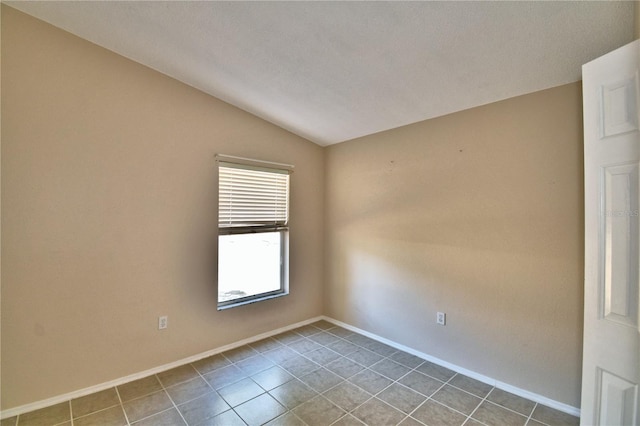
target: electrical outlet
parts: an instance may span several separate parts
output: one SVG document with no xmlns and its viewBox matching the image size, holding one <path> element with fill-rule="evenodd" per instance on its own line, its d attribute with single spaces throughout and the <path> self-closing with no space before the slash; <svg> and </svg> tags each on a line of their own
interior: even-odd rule
<svg viewBox="0 0 640 426">
<path fill-rule="evenodd" d="M 442 325 L 446 325 L 446 313 L 441 312 L 437 312 L 437 316 L 436 320 L 437 324 Z"/>
<path fill-rule="evenodd" d="M 160 316 L 158 319 L 158 328 L 159 330 L 166 329 L 168 326 L 168 316 Z"/>
</svg>

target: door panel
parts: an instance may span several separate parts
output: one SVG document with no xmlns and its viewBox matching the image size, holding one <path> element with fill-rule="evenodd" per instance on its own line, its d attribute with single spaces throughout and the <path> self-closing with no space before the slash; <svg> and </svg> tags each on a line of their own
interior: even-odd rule
<svg viewBox="0 0 640 426">
<path fill-rule="evenodd" d="M 597 393 L 599 396 L 599 425 L 632 425 L 638 410 L 637 404 L 638 398 L 638 385 L 630 382 L 607 371 L 599 369 L 599 388 Z"/>
<path fill-rule="evenodd" d="M 602 315 L 605 320 L 616 322 L 638 328 L 638 296 L 637 292 L 638 274 L 637 262 L 638 256 L 638 239 L 632 236 L 638 236 L 638 163 L 625 165 L 608 166 L 602 168 L 604 184 L 602 190 L 604 200 L 601 213 L 604 240 L 603 241 L 604 279 L 602 283 Z"/>
<path fill-rule="evenodd" d="M 583 66 L 583 93 L 585 152 L 585 284 L 583 370 L 581 417 L 582 425 L 639 425 L 640 341 L 639 313 L 640 307 L 639 274 L 639 246 L 640 234 L 638 213 L 639 203 L 640 134 L 638 124 L 640 41 L 636 41 Z"/>
</svg>

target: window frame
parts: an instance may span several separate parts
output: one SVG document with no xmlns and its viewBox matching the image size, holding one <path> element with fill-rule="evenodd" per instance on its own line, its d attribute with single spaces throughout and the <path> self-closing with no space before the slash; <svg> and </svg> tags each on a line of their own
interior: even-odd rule
<svg viewBox="0 0 640 426">
<path fill-rule="evenodd" d="M 217 310 L 223 310 L 284 296 L 289 294 L 289 245 L 290 177 L 294 166 L 283 164 L 223 155 L 217 155 L 218 181 L 218 250 L 216 274 L 217 294 Z M 221 237 L 240 234 L 244 235 L 266 233 L 279 233 L 280 247 L 280 258 L 279 273 L 280 285 L 278 289 L 223 301 L 220 300 L 220 261 Z M 242 223 L 238 225 L 233 218 L 233 208 L 225 204 L 224 208 L 221 199 L 222 192 L 221 176 L 221 168 L 234 169 L 246 171 L 255 171 L 259 173 L 271 173 L 281 175 L 286 175 L 285 208 L 284 218 L 278 214 L 276 220 L 269 222 L 265 221 Z M 234 195 L 226 194 L 225 200 L 231 199 Z M 225 222 L 223 226 L 223 213 Z M 234 204 L 231 200 L 228 204 Z M 278 203 L 283 202 L 279 199 Z"/>
</svg>

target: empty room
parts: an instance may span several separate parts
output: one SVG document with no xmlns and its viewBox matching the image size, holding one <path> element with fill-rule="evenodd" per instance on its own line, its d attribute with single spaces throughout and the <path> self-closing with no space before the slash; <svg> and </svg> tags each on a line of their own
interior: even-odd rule
<svg viewBox="0 0 640 426">
<path fill-rule="evenodd" d="M 638 166 L 638 47 L 640 7 L 634 2 L 309 2 L 3 1 L 1 7 L 1 182 L 0 425 L 337 425 L 639 425 Z M 619 143 L 625 157 L 605 157 Z"/>
</svg>

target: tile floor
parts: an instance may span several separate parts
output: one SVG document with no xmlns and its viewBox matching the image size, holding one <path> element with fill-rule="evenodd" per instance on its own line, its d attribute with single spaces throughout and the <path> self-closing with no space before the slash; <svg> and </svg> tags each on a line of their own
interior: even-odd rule
<svg viewBox="0 0 640 426">
<path fill-rule="evenodd" d="M 325 321 L 320 321 L 303 327 L 152 376 L 50 407 L 3 420 L 0 426 L 56 425 L 75 426 L 100 425 L 170 426 L 183 425 L 333 425 L 337 426 L 358 425 L 446 426 L 451 425 L 578 425 L 579 419 L 485 384 Z"/>
</svg>

